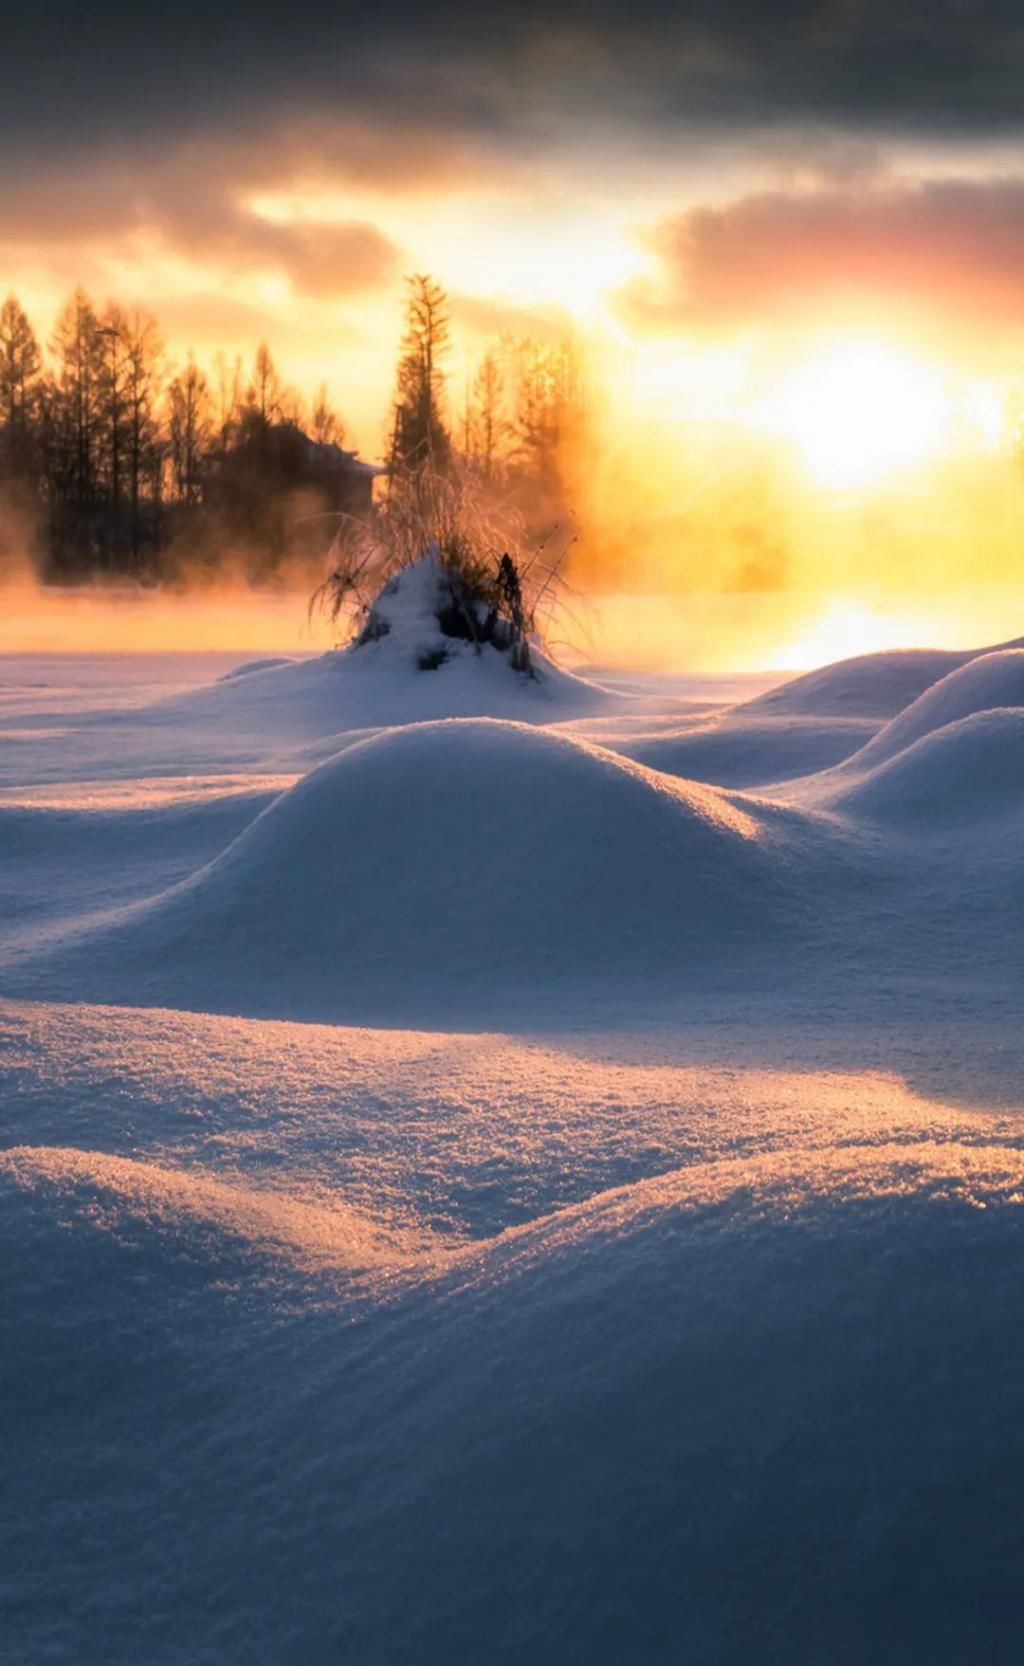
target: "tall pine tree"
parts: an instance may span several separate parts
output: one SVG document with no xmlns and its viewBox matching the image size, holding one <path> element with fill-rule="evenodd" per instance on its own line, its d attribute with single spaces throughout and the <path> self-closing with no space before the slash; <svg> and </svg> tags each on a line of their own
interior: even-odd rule
<svg viewBox="0 0 1024 1666">
<path fill-rule="evenodd" d="M 392 471 L 401 472 L 430 467 L 442 472 L 450 461 L 451 441 L 444 418 L 445 362 L 450 346 L 450 318 L 447 293 L 427 274 L 415 274 L 407 278 L 405 328 L 400 350 L 390 452 Z"/>
</svg>

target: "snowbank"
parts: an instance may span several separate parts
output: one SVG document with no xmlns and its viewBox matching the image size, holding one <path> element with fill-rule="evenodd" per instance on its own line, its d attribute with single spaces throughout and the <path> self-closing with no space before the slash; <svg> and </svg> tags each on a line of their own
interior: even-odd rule
<svg viewBox="0 0 1024 1666">
<path fill-rule="evenodd" d="M 829 797 L 831 808 L 848 815 L 869 817 L 889 825 L 935 834 L 957 827 L 989 827 L 1010 815 L 1024 821 L 1024 709 L 978 711 L 923 734 L 883 761 Z M 918 720 L 935 716 L 931 712 L 918 714 Z"/>
<path fill-rule="evenodd" d="M 742 707 L 737 715 L 728 714 L 704 727 L 637 737 L 609 743 L 618 751 L 651 768 L 678 776 L 725 786 L 756 787 L 828 769 L 854 754 L 876 732 L 877 725 L 871 719 L 798 717 L 749 718 Z"/>
<path fill-rule="evenodd" d="M 151 806 L 146 803 L 113 807 L 105 805 L 87 809 L 0 803 L 0 911 L 8 936 L 51 920 L 70 919 L 89 911 L 108 911 L 112 906 L 152 894 L 190 875 L 219 853 L 277 797 L 275 791 L 235 789 Z"/>
<path fill-rule="evenodd" d="M 147 709 L 143 719 L 154 727 L 195 728 L 204 736 L 233 734 L 250 743 L 310 741 L 359 728 L 381 727 L 452 717 L 499 717 L 540 724 L 581 716 L 628 702 L 628 696 L 612 696 L 601 686 L 557 667 L 537 648 L 532 649 L 536 678 L 514 673 L 505 655 L 486 643 L 477 653 L 471 644 L 440 637 L 435 620 L 424 621 L 418 609 L 399 628 L 375 641 L 334 650 L 314 659 L 260 667 Z M 442 652 L 447 656 L 431 671 L 420 670 L 418 660 Z"/>
<path fill-rule="evenodd" d="M 1024 707 L 1024 650 L 1003 650 L 974 658 L 934 684 L 890 722 L 848 762 L 852 771 L 871 767 L 892 757 L 928 734 L 967 717 L 1002 707 Z"/>
<path fill-rule="evenodd" d="M 88 966 L 92 997 L 321 1018 L 350 1016 L 367 996 L 431 1005 L 454 992 L 500 1001 L 541 987 L 553 996 L 561 986 L 621 987 L 741 966 L 736 958 L 792 929 L 800 912 L 786 874 L 795 846 L 815 844 L 815 824 L 768 806 L 747 806 L 709 787 L 674 781 L 584 742 L 519 724 L 479 720 L 406 726 L 354 745 L 280 796 L 220 857 L 183 884 L 82 938 L 43 952 L 41 962 L 65 987 Z"/>
<path fill-rule="evenodd" d="M 241 1208 L 218 1188 L 135 1165 L 18 1151 L 3 1161 L 0 1239 L 17 1304 L 18 1344 L 4 1363 L 4 1426 L 20 1430 L 7 1455 L 0 1566 L 12 1650 L 22 1659 L 159 1659 L 171 1633 L 177 1660 L 417 1662 L 457 1660 L 580 1666 L 684 1660 L 698 1666 L 774 1658 L 801 1666 L 889 1659 L 894 1637 L 930 1666 L 1013 1658 L 1019 1635 L 1019 1390 L 1024 1344 L 1012 1316 L 1024 1268 L 1024 1167 L 1019 1150 L 929 1143 L 701 1165 L 613 1191 L 440 1261 L 408 1251 L 404 1277 L 381 1267 L 377 1305 L 351 1288 L 348 1259 L 373 1266 L 376 1245 L 350 1232 L 333 1278 L 307 1268 L 324 1230 L 265 1195 Z M 25 1439 L 29 1407 L 40 1438 Z"/>
<path fill-rule="evenodd" d="M 200 723 L 205 728 L 267 724 L 269 733 L 310 739 L 352 730 L 451 717 L 488 716 L 547 723 L 616 704 L 607 690 L 558 667 L 537 644 L 531 644 L 532 677 L 514 671 L 507 653 L 483 638 L 487 618 L 480 618 L 481 640 L 450 634 L 445 622 L 454 609 L 450 581 L 441 562 L 431 554 L 398 571 L 375 599 L 361 634 L 347 645 L 310 661 L 258 661 L 241 667 L 213 687 L 165 702 L 153 715 L 175 723 Z M 465 603 L 461 603 L 460 624 L 465 624 Z"/>
<path fill-rule="evenodd" d="M 750 713 L 888 718 L 903 710 L 929 687 L 978 657 L 1024 646 L 1024 641 L 1007 643 L 994 650 L 981 649 L 958 652 L 935 650 L 898 650 L 860 656 L 828 665 L 796 678 L 748 703 L 744 710 Z"/>
<path fill-rule="evenodd" d="M 244 830 L 203 851 L 199 824 L 191 828 L 197 860 L 187 864 L 187 821 L 161 855 L 161 823 L 151 826 L 147 900 L 114 884 L 98 915 L 112 864 L 99 860 L 76 886 L 95 917 L 69 915 L 34 942 L 29 925 L 0 955 L 0 976 L 8 993 L 73 1000 L 84 988 L 94 1000 L 331 1022 L 481 1023 L 519 1027 L 589 1010 L 677 1012 L 743 999 L 875 1010 L 885 983 L 935 999 L 934 979 L 979 1002 L 1000 998 L 1023 968 L 1024 936 L 1005 927 L 1020 909 L 1012 815 L 1018 799 L 1019 715 L 970 710 L 1021 693 L 1024 652 L 981 657 L 937 685 L 844 764 L 753 796 L 658 772 L 559 729 L 485 718 L 411 724 L 343 737 L 343 750 L 281 794 L 258 817 L 242 803 L 234 813 Z M 732 758 L 777 774 L 787 746 L 792 770 L 823 737 L 814 723 L 783 719 L 782 737 L 738 735 Z M 881 835 L 928 825 L 928 848 Z M 976 870 L 958 879 L 969 825 Z M 699 730 L 713 747 L 734 717 Z M 931 732 L 951 712 L 967 709 L 969 717 Z M 965 906 L 950 907 L 951 886 Z"/>
</svg>

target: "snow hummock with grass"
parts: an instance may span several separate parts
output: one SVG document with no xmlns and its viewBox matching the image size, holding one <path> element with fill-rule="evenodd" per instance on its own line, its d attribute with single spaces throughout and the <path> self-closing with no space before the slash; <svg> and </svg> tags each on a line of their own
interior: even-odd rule
<svg viewBox="0 0 1024 1666">
<path fill-rule="evenodd" d="M 939 1666 L 1015 1660 L 1019 1652 L 1020 1327 L 1013 1320 L 1023 1268 L 1024 652 L 878 654 L 727 700 L 714 680 L 564 674 L 537 653 L 538 678 L 520 677 L 496 649 L 450 642 L 432 670 L 434 594 L 423 566 L 388 598 L 389 630 L 359 648 L 280 663 L 0 658 L 0 1062 L 5 1134 L 0 1164 L 5 1340 L 0 1399 L 7 1450 L 0 1548 L 0 1643 L 12 1661 L 208 1664 L 691 1663 L 920 1661 Z"/>
</svg>

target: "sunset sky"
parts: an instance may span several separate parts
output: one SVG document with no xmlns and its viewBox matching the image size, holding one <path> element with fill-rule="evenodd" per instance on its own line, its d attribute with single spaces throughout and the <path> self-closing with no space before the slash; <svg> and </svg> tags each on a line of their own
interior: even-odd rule
<svg viewBox="0 0 1024 1666">
<path fill-rule="evenodd" d="M 1008 0 L 954 0 L 698 3 L 457 5 L 181 5 L 162 9 L 56 1 L 5 20 L 0 189 L 0 271 L 44 333 L 72 284 L 156 311 L 172 353 L 250 350 L 265 336 L 290 379 L 307 390 L 325 378 L 363 454 L 380 454 L 406 272 L 429 269 L 451 292 L 456 388 L 495 334 L 577 335 L 588 344 L 610 406 L 661 479 L 679 464 L 686 496 L 722 465 L 709 435 L 728 431 L 731 469 L 738 435 L 790 448 L 819 515 L 831 515 L 830 491 L 860 492 L 934 459 L 966 461 L 1006 448 L 1024 368 L 1024 15 Z M 1009 573 L 1024 480 L 998 477 L 993 582 Z M 980 483 L 973 473 L 962 535 L 972 539 Z M 952 560 L 951 585 L 970 576 Z M 643 477 L 635 456 L 621 476 Z"/>
</svg>

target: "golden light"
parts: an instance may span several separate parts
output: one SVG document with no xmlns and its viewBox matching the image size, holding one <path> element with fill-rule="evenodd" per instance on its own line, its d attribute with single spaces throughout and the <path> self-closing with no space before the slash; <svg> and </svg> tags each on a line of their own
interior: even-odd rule
<svg viewBox="0 0 1024 1666">
<path fill-rule="evenodd" d="M 851 598 L 843 598 L 828 604 L 818 616 L 806 622 L 772 659 L 778 670 L 804 671 L 855 656 L 932 643 L 939 634 L 931 621 L 887 612 L 884 616 L 877 615 L 866 605 Z"/>
<path fill-rule="evenodd" d="M 902 469 L 918 465 L 939 454 L 949 442 L 953 412 L 945 377 L 940 371 L 888 345 L 874 342 L 846 341 L 819 352 L 788 374 L 761 407 L 761 425 L 791 440 L 813 480 L 825 487 L 852 488 L 868 485 Z"/>
<path fill-rule="evenodd" d="M 1006 440 L 1007 411 L 1006 406 L 1007 396 L 1005 387 L 991 380 L 973 380 L 967 384 L 962 402 L 965 421 L 971 437 L 982 450 L 993 452 L 1003 446 Z"/>
<path fill-rule="evenodd" d="M 722 345 L 688 343 L 678 347 L 640 342 L 633 346 L 624 387 L 638 416 L 663 423 L 716 422 L 734 420 L 750 394 L 750 350 L 747 341 Z"/>
<path fill-rule="evenodd" d="M 254 193 L 245 200 L 245 207 L 272 225 L 331 224 L 366 218 L 403 248 L 414 247 L 416 267 L 436 273 L 452 293 L 472 298 L 493 315 L 495 334 L 500 330 L 502 310 L 509 312 L 509 327 L 516 332 L 515 309 L 549 309 L 553 328 L 560 325 L 557 313 L 582 324 L 610 321 L 606 300 L 643 269 L 644 253 L 614 207 L 587 200 L 569 206 L 561 196 L 532 187 L 527 191 L 454 192 L 443 196 L 339 192 L 317 189 Z"/>
</svg>

